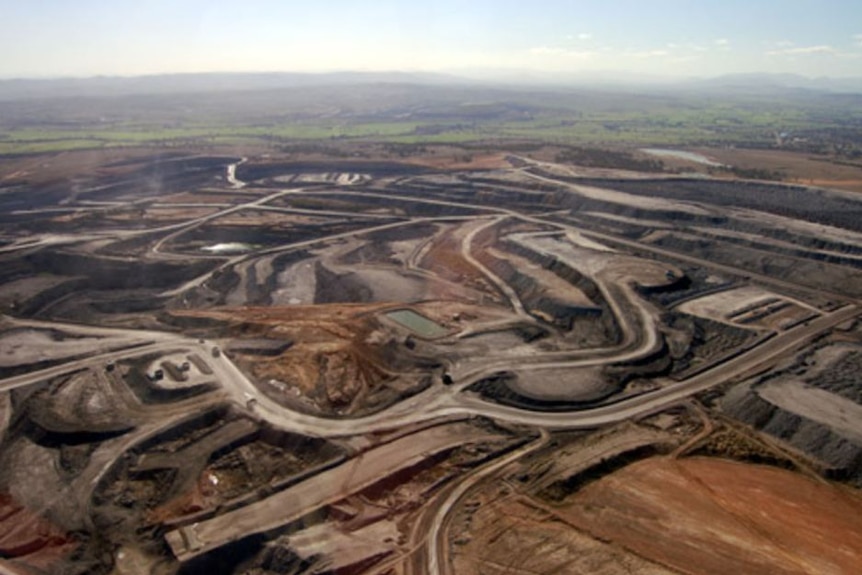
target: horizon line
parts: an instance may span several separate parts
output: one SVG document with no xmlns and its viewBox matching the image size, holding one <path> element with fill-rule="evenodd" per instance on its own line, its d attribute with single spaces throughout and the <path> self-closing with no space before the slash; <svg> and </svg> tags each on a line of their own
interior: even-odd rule
<svg viewBox="0 0 862 575">
<path fill-rule="evenodd" d="M 580 75 L 585 79 L 595 79 L 600 76 L 604 80 L 624 81 L 628 77 L 661 81 L 699 81 L 738 77 L 743 78 L 765 77 L 780 78 L 794 78 L 812 81 L 820 79 L 837 80 L 862 80 L 862 74 L 842 76 L 819 75 L 815 76 L 801 73 L 760 71 L 756 72 L 732 72 L 708 75 L 678 75 L 670 73 L 646 73 L 628 70 L 615 70 L 611 69 L 568 72 L 517 68 L 476 68 L 439 70 L 417 69 L 390 69 L 372 70 L 356 68 L 321 70 L 215 70 L 171 72 L 172 71 L 130 74 L 112 73 L 102 73 L 78 75 L 49 74 L 45 75 L 24 75 L 0 76 L 0 81 L 28 81 L 126 79 L 167 77 L 232 75 L 241 76 L 270 75 L 326 76 L 351 74 L 364 75 L 411 75 L 446 76 L 456 79 L 485 82 L 494 82 L 493 76 L 506 77 L 507 82 L 513 80 L 513 76 L 520 74 L 528 75 L 527 80 L 534 80 L 538 77 L 545 78 L 562 78 L 569 81 L 577 80 Z"/>
</svg>

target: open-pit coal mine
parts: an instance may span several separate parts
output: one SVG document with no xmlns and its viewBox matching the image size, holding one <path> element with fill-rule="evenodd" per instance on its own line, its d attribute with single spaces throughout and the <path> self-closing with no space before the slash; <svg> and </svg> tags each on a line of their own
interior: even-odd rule
<svg viewBox="0 0 862 575">
<path fill-rule="evenodd" d="M 22 574 L 336 573 L 409 575 L 449 573 L 862 573 L 862 228 L 862 199 L 850 192 L 732 179 L 589 170 L 501 152 L 471 168 L 446 166 L 433 157 L 329 159 L 273 148 L 264 153 L 209 155 L 197 149 L 157 155 L 134 148 L 45 179 L 25 161 L 3 178 L 0 199 L 0 572 Z"/>
</svg>

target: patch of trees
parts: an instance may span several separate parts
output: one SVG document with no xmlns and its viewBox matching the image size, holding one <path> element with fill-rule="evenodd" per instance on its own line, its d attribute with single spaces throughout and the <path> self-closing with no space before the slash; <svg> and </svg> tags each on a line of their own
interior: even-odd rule
<svg viewBox="0 0 862 575">
<path fill-rule="evenodd" d="M 738 178 L 759 180 L 772 181 L 782 181 L 785 175 L 779 171 L 774 171 L 758 168 L 744 168 L 736 166 L 724 166 L 709 169 L 710 174 L 721 173 L 719 172 L 729 173 Z"/>
<path fill-rule="evenodd" d="M 400 157 L 408 157 L 416 155 L 422 155 L 427 153 L 427 148 L 424 144 L 401 143 L 382 143 L 382 151 L 388 155 L 396 155 Z"/>
</svg>

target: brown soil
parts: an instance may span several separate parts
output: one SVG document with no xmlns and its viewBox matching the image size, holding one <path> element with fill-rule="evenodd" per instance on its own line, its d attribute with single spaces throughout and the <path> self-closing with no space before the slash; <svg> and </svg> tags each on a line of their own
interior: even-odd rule
<svg viewBox="0 0 862 575">
<path fill-rule="evenodd" d="M 486 490 L 477 499 L 494 499 L 489 503 L 485 501 L 473 512 L 470 507 L 481 501 L 470 501 L 460 507 L 448 531 L 452 572 L 463 575 L 545 574 L 590 575 L 623 575 L 635 573 L 642 575 L 670 575 L 672 572 L 615 545 L 599 541 L 555 518 L 553 512 L 506 494 L 505 489 Z"/>
<path fill-rule="evenodd" d="M 694 150 L 718 161 L 744 169 L 758 169 L 770 171 L 777 171 L 785 175 L 785 180 L 790 183 L 794 183 L 862 192 L 862 165 L 851 165 L 836 163 L 832 159 L 799 152 L 775 150 L 710 149 Z"/>
<path fill-rule="evenodd" d="M 862 499 L 854 492 L 781 469 L 708 458 L 680 460 L 653 458 L 629 466 L 586 487 L 569 499 L 559 513 L 566 521 L 600 539 L 620 545 L 643 557 L 684 573 L 697 574 L 848 574 L 862 572 Z"/>
<path fill-rule="evenodd" d="M 69 536 L 52 523 L 22 506 L 5 493 L 0 493 L 0 558 L 20 559 L 22 563 L 39 568 L 45 568 L 62 559 L 77 547 L 77 543 Z"/>
<path fill-rule="evenodd" d="M 461 249 L 462 238 L 469 230 L 467 226 L 462 226 L 453 230 L 448 230 L 435 239 L 432 246 L 423 256 L 418 265 L 444 278 L 486 293 L 496 293 L 492 287 L 478 269 L 463 257 Z M 474 252 L 481 248 L 478 237 L 473 246 Z"/>
<path fill-rule="evenodd" d="M 148 512 L 146 515 L 145 521 L 150 524 L 159 524 L 207 509 L 213 506 L 209 483 L 203 475 L 195 484 L 192 490 Z"/>
</svg>

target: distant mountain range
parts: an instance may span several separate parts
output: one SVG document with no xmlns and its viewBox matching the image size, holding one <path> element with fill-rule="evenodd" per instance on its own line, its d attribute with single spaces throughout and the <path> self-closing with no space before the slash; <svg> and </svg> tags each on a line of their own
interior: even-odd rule
<svg viewBox="0 0 862 575">
<path fill-rule="evenodd" d="M 0 80 L 0 100 L 31 98 L 58 97 L 125 96 L 130 95 L 269 90 L 318 86 L 334 86 L 373 83 L 421 84 L 455 84 L 468 82 L 457 77 L 442 74 L 398 72 L 338 72 L 334 73 L 219 73 L 175 74 L 124 77 L 116 76 L 101 76 L 85 78 L 61 78 Z"/>
<path fill-rule="evenodd" d="M 725 87 L 746 88 L 772 88 L 801 89 L 830 92 L 855 93 L 862 93 L 862 76 L 849 78 L 831 78 L 827 77 L 811 78 L 802 75 L 786 74 L 737 74 L 722 76 L 710 79 L 700 80 L 694 83 L 706 86 L 712 85 Z"/>
<path fill-rule="evenodd" d="M 715 91 L 759 93 L 798 91 L 862 94 L 862 76 L 853 78 L 813 78 L 789 74 L 738 74 L 707 78 L 679 78 L 608 72 L 561 74 L 523 70 L 464 70 L 454 74 L 419 72 L 349 72 L 313 73 L 212 73 L 159 75 L 128 77 L 102 76 L 87 78 L 10 79 L 0 81 L 0 100 L 18 100 L 35 98 L 117 96 L 284 89 L 323 86 L 341 86 L 354 84 L 400 84 L 450 86 L 474 86 L 550 88 L 592 88 L 645 91 L 685 90 L 690 91 Z"/>
<path fill-rule="evenodd" d="M 599 71 L 576 73 L 555 73 L 527 70 L 514 71 L 508 70 L 463 70 L 463 77 L 481 81 L 519 85 L 534 85 L 632 89 L 643 90 L 644 88 L 661 90 L 670 88 L 695 90 L 720 88 L 737 91 L 788 90 L 811 90 L 825 92 L 855 93 L 862 94 L 862 76 L 847 78 L 830 78 L 826 77 L 812 78 L 801 75 L 764 73 L 732 74 L 706 78 L 665 76 L 634 73 L 623 73 L 616 71 Z"/>
</svg>

